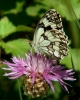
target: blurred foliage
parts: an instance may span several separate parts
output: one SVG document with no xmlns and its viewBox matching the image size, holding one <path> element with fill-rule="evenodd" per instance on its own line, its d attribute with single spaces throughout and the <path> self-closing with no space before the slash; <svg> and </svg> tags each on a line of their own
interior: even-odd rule
<svg viewBox="0 0 80 100">
<path fill-rule="evenodd" d="M 80 71 L 80 63 L 79 65 L 80 59 L 80 49 L 69 49 L 68 57 L 67 55 L 61 62 L 63 64 L 64 64 L 69 68 L 73 68 L 73 66 L 76 71 Z M 71 62 L 71 58 L 72 56 L 72 60 Z M 73 64 L 72 66 L 72 62 L 73 60 Z"/>
<path fill-rule="evenodd" d="M 78 74 L 80 71 L 80 63 L 79 65 L 80 59 L 80 27 L 79 23 L 80 19 L 80 0 L 12 0 L 0 0 L 0 59 L 4 61 L 5 60 L 9 60 L 11 56 L 16 56 L 20 55 L 20 56 L 24 57 L 24 53 L 28 53 L 28 52 L 31 48 L 29 44 L 29 40 L 32 40 L 34 32 L 34 31 L 38 22 L 42 16 L 47 10 L 52 9 L 56 9 L 62 17 L 64 29 L 67 36 L 68 34 L 69 39 L 71 42 L 70 44 L 68 56 L 67 56 L 60 62 L 65 65 L 66 65 L 67 68 L 74 68 L 74 69 Z M 5 66 L 4 65 L 0 65 L 0 74 L 1 72 L 0 79 L 0 100 L 19 100 L 18 89 L 17 82 L 13 80 L 10 80 L 4 77 L 2 77 L 3 73 L 4 73 L 1 68 Z M 52 93 L 52 91 L 49 91 L 48 96 L 44 98 L 47 100 L 69 100 L 73 98 L 73 100 L 78 100 L 79 100 L 80 90 L 76 92 L 75 93 L 76 89 L 74 88 L 70 88 L 70 94 L 68 94 L 62 90 L 61 91 L 61 87 L 58 84 L 54 83 L 55 87 L 55 93 Z M 71 85 L 75 86 L 77 88 L 79 87 L 80 89 L 80 79 L 79 81 L 80 75 L 76 77 L 78 79 L 76 83 L 74 82 L 73 82 L 74 84 L 71 83 Z M 23 95 L 23 100 L 29 100 L 32 98 Z M 20 79 L 22 94 L 23 92 L 23 88 L 22 90 L 23 83 L 23 79 Z M 77 96 L 77 98 L 75 99 L 74 98 Z"/>
</svg>

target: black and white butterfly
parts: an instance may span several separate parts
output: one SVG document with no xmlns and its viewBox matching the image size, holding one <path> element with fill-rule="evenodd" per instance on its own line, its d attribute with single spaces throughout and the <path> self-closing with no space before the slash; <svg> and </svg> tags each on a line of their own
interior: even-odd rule
<svg viewBox="0 0 80 100">
<path fill-rule="evenodd" d="M 63 27 L 61 17 L 56 10 L 52 9 L 51 9 L 47 11 L 43 16 L 39 22 L 36 28 L 33 39 L 30 44 L 31 44 L 35 51 L 35 52 L 43 54 L 48 56 L 49 57 L 60 59 L 62 59 L 67 55 L 68 51 L 68 43 L 69 45 L 68 40 L 68 38 L 65 34 L 63 30 Z"/>
</svg>

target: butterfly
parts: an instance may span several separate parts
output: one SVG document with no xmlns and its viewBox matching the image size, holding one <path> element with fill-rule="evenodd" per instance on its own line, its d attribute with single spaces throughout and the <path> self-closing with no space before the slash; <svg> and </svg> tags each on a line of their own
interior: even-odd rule
<svg viewBox="0 0 80 100">
<path fill-rule="evenodd" d="M 58 59 L 63 59 L 68 53 L 68 46 L 69 42 L 68 41 L 68 37 L 66 36 L 64 31 L 63 28 L 61 17 L 55 9 L 51 9 L 46 12 L 38 23 L 34 33 L 33 41 L 30 42 L 31 46 L 34 48 L 35 52 L 46 55 L 49 57 L 55 58 Z"/>
</svg>

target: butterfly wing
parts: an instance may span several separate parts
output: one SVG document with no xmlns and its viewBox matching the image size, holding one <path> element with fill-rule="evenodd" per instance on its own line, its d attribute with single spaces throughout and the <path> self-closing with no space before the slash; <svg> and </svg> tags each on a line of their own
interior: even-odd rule
<svg viewBox="0 0 80 100">
<path fill-rule="evenodd" d="M 34 36 L 32 43 L 32 47 L 34 48 L 36 52 L 41 53 L 54 58 L 55 56 L 58 60 L 59 59 L 65 58 L 63 57 L 66 56 L 68 51 L 68 39 L 63 30 L 62 22 L 61 17 L 57 12 L 56 10 L 52 9 L 51 9 L 47 11 L 43 16 L 39 22 L 37 26 L 35 31 Z"/>
</svg>

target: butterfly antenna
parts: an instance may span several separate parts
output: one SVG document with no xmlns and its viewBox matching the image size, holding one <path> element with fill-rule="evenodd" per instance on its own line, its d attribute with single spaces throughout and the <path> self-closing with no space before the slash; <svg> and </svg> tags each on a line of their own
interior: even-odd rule
<svg viewBox="0 0 80 100">
<path fill-rule="evenodd" d="M 26 40 L 29 44 L 30 42 L 30 40 L 28 36 L 26 34 L 27 40 Z"/>
<path fill-rule="evenodd" d="M 26 34 L 27 39 L 30 40 L 28 36 Z"/>
</svg>

